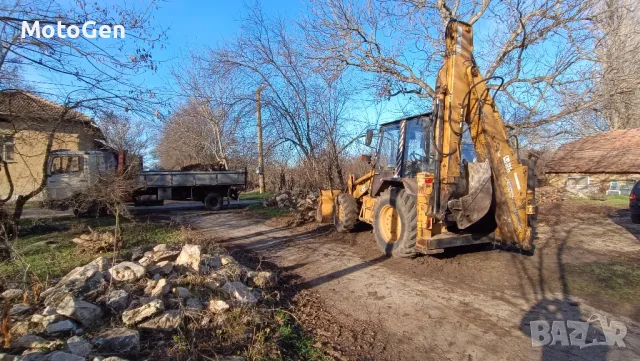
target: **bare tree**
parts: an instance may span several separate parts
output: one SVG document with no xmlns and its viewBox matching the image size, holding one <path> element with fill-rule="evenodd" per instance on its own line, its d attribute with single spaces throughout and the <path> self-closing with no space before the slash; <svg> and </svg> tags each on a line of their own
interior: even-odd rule
<svg viewBox="0 0 640 361">
<path fill-rule="evenodd" d="M 401 0 L 376 1 L 338 0 L 309 0 L 309 16 L 300 21 L 310 45 L 316 52 L 316 58 L 338 66 L 349 66 L 374 74 L 373 85 L 381 96 L 389 97 L 406 94 L 426 99 L 432 98 L 435 75 L 442 62 L 444 49 L 444 31 L 448 22 L 453 19 L 466 21 L 475 26 L 476 60 L 484 71 L 484 78 L 500 77 L 505 81 L 501 88 L 505 95 L 499 99 L 503 116 L 512 127 L 520 131 L 553 123 L 593 105 L 595 101 L 579 97 L 588 91 L 583 86 L 592 79 L 592 74 L 579 71 L 586 60 L 585 55 L 593 45 L 588 29 L 593 11 L 591 2 L 579 0 L 510 0 L 497 2 L 485 0 Z"/>
<path fill-rule="evenodd" d="M 123 152 L 132 157 L 142 158 L 147 152 L 150 145 L 150 134 L 146 131 L 145 123 L 141 120 L 134 120 L 126 114 L 118 114 L 112 110 L 108 110 L 98 117 L 97 122 L 104 137 L 107 146 L 119 152 Z"/>
<path fill-rule="evenodd" d="M 229 158 L 233 152 L 238 140 L 245 134 L 244 127 L 249 117 L 253 117 L 254 103 L 246 89 L 241 86 L 242 79 L 236 76 L 233 71 L 223 72 L 213 69 L 209 62 L 205 61 L 194 51 L 185 63 L 173 69 L 172 73 L 179 87 L 180 96 L 188 100 L 174 115 L 174 121 L 179 118 L 196 126 L 203 133 L 195 134 L 186 129 L 182 130 L 172 127 L 173 132 L 179 131 L 178 137 L 186 139 L 192 138 L 204 152 L 214 158 L 216 162 L 229 168 Z"/>
<path fill-rule="evenodd" d="M 595 18 L 595 22 L 593 32 L 598 44 L 595 48 L 595 58 L 599 66 L 596 70 L 596 77 L 594 98 L 598 99 L 598 106 L 594 107 L 604 121 L 605 129 L 624 129 L 640 127 L 640 119 L 637 114 L 640 107 L 640 89 L 637 85 L 640 81 L 640 64 L 637 60 L 637 55 L 640 51 L 640 7 L 635 1 L 623 0 L 601 0 L 599 4 L 599 16 Z"/>
<path fill-rule="evenodd" d="M 344 184 L 339 155 L 360 131 L 345 126 L 349 119 L 347 105 L 356 91 L 348 83 L 344 67 L 327 67 L 325 63 L 317 61 L 310 56 L 299 28 L 295 26 L 287 26 L 287 19 L 266 17 L 259 5 L 250 6 L 242 24 L 242 35 L 233 41 L 212 49 L 209 63 L 216 65 L 221 72 L 233 72 L 243 74 L 245 79 L 242 83 L 252 90 L 264 84 L 263 101 L 263 114 L 266 136 L 274 145 L 291 146 L 296 153 L 295 157 L 288 153 L 288 159 L 294 163 L 307 165 L 303 169 L 308 180 L 315 180 L 314 187 L 326 182 Z M 338 182 L 332 176 L 322 179 L 323 174 L 332 175 L 337 172 Z"/>
</svg>

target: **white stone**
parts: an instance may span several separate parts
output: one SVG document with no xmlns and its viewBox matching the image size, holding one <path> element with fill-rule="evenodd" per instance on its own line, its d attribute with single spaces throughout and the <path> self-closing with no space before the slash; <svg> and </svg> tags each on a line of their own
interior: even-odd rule
<svg viewBox="0 0 640 361">
<path fill-rule="evenodd" d="M 10 330 L 11 335 L 14 336 L 20 336 L 24 335 L 28 333 L 30 329 L 30 322 L 28 321 L 16 321 L 12 326 Z"/>
<path fill-rule="evenodd" d="M 101 272 L 106 272 L 109 268 L 111 265 L 111 260 L 105 257 L 101 256 L 90 262 L 90 264 L 94 264 L 98 266 L 98 271 Z"/>
<path fill-rule="evenodd" d="M 230 305 L 224 301 L 222 300 L 211 300 L 209 303 L 208 310 L 214 313 L 220 313 L 225 311 L 229 309 Z"/>
<path fill-rule="evenodd" d="M 253 293 L 241 282 L 227 282 L 221 289 L 233 297 L 237 300 L 243 303 L 248 303 L 252 304 L 257 303 L 257 299 Z"/>
<path fill-rule="evenodd" d="M 183 247 L 176 261 L 175 260 L 175 265 L 185 270 L 195 272 L 199 272 L 200 268 L 201 254 L 201 247 L 198 245 L 193 245 L 187 244 L 183 246 Z"/>
<path fill-rule="evenodd" d="M 160 251 L 153 251 L 145 253 L 145 257 L 146 256 L 150 257 L 152 261 L 156 262 L 167 261 L 175 261 L 178 256 L 179 256 L 180 252 L 181 251 L 166 250 L 162 250 Z"/>
<path fill-rule="evenodd" d="M 135 263 L 131 262 L 122 262 L 110 268 L 108 272 L 110 276 L 113 280 L 120 281 L 134 281 L 145 276 L 145 268 Z"/>
<path fill-rule="evenodd" d="M 147 286 L 144 293 L 152 297 L 160 297 L 166 294 L 170 291 L 170 284 L 163 278 L 157 281 L 153 280 L 148 280 Z"/>
<path fill-rule="evenodd" d="M 162 261 L 148 268 L 148 272 L 152 275 L 154 275 L 159 274 L 163 276 L 169 275 L 172 271 L 174 266 L 173 262 L 169 261 Z"/>
<path fill-rule="evenodd" d="M 14 300 L 22 298 L 24 293 L 22 290 L 18 289 L 8 289 L 1 293 L 0 296 L 1 297 L 7 300 Z"/>
<path fill-rule="evenodd" d="M 178 310 L 171 310 L 163 313 L 158 316 L 152 318 L 139 324 L 138 327 L 147 329 L 166 330 L 166 331 L 175 329 L 175 328 L 179 327 L 182 322 L 183 318 L 182 313 Z"/>
<path fill-rule="evenodd" d="M 153 251 L 164 251 L 168 250 L 167 245 L 168 244 L 159 244 L 154 247 L 153 246 Z"/>
<path fill-rule="evenodd" d="M 274 272 L 266 271 L 261 271 L 257 272 L 253 271 L 248 273 L 247 275 L 256 286 L 262 288 L 267 288 L 274 287 L 277 283 L 277 277 Z"/>
<path fill-rule="evenodd" d="M 125 325 L 133 325 L 153 316 L 164 310 L 164 303 L 160 300 L 155 299 L 143 304 L 136 308 L 130 310 L 124 311 L 122 315 L 122 319 Z"/>
</svg>

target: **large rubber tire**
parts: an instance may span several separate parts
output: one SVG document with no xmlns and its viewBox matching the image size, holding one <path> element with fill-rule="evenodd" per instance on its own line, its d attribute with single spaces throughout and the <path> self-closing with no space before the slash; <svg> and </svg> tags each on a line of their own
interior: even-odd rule
<svg viewBox="0 0 640 361">
<path fill-rule="evenodd" d="M 417 235 L 417 218 L 416 201 L 415 197 L 407 193 L 404 189 L 396 188 L 389 188 L 382 193 L 378 199 L 374 208 L 374 219 L 373 226 L 376 242 L 381 251 L 386 255 L 392 255 L 395 257 L 413 257 L 415 254 L 415 250 Z M 382 228 L 386 226 L 382 218 L 384 210 L 387 214 L 394 209 L 397 214 L 401 227 L 400 233 L 395 241 L 388 237 L 385 237 L 385 232 Z"/>
<path fill-rule="evenodd" d="M 205 198 L 203 203 L 204 203 L 206 209 L 213 211 L 220 211 L 223 205 L 223 198 L 218 193 L 212 192 L 214 193 L 209 193 Z"/>
<path fill-rule="evenodd" d="M 357 202 L 349 193 L 341 193 L 335 200 L 333 215 L 334 224 L 338 232 L 344 233 L 352 231 L 358 221 L 359 213 Z"/>
<path fill-rule="evenodd" d="M 631 215 L 631 217 L 632 223 L 639 224 L 640 224 L 640 215 Z"/>
</svg>

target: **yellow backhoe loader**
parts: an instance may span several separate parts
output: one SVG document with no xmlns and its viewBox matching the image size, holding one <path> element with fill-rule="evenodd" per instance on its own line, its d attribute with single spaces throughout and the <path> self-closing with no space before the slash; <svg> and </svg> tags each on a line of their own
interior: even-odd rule
<svg viewBox="0 0 640 361">
<path fill-rule="evenodd" d="M 409 257 L 417 253 L 430 254 L 441 253 L 445 248 L 487 242 L 498 242 L 512 244 L 525 250 L 532 250 L 532 225 L 536 210 L 534 197 L 535 181 L 533 170 L 529 171 L 528 160 L 520 160 L 511 143 L 495 104 L 487 80 L 501 80 L 497 77 L 483 79 L 473 57 L 472 25 L 458 21 L 451 21 L 446 28 L 446 53 L 443 66 L 438 73 L 432 112 L 402 119 L 381 125 L 375 155 L 362 157 L 372 165 L 371 171 L 358 179 L 350 176 L 345 190 L 322 190 L 317 215 L 318 221 L 334 223 L 339 232 L 351 232 L 359 221 L 371 224 L 377 244 L 384 253 L 400 257 Z M 365 144 L 370 145 L 375 134 L 368 130 Z M 495 93 L 500 89 L 499 85 L 493 87 Z"/>
</svg>

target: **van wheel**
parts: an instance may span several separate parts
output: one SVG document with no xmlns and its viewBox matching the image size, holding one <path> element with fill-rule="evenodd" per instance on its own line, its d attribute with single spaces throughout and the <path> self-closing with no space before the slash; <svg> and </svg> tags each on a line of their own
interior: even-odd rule
<svg viewBox="0 0 640 361">
<path fill-rule="evenodd" d="M 223 200 L 221 196 L 217 193 L 209 193 L 204 200 L 204 204 L 206 209 L 213 211 L 218 211 L 222 208 L 223 202 Z"/>
<path fill-rule="evenodd" d="M 415 255 L 415 250 L 417 235 L 417 222 L 416 199 L 403 189 L 395 188 L 389 188 L 383 192 L 376 203 L 374 210 L 374 220 L 373 225 L 376 242 L 380 250 L 386 255 L 392 255 L 396 257 L 411 257 Z"/>
<path fill-rule="evenodd" d="M 640 224 L 640 215 L 631 215 L 631 217 L 632 223 L 639 224 Z"/>
</svg>

